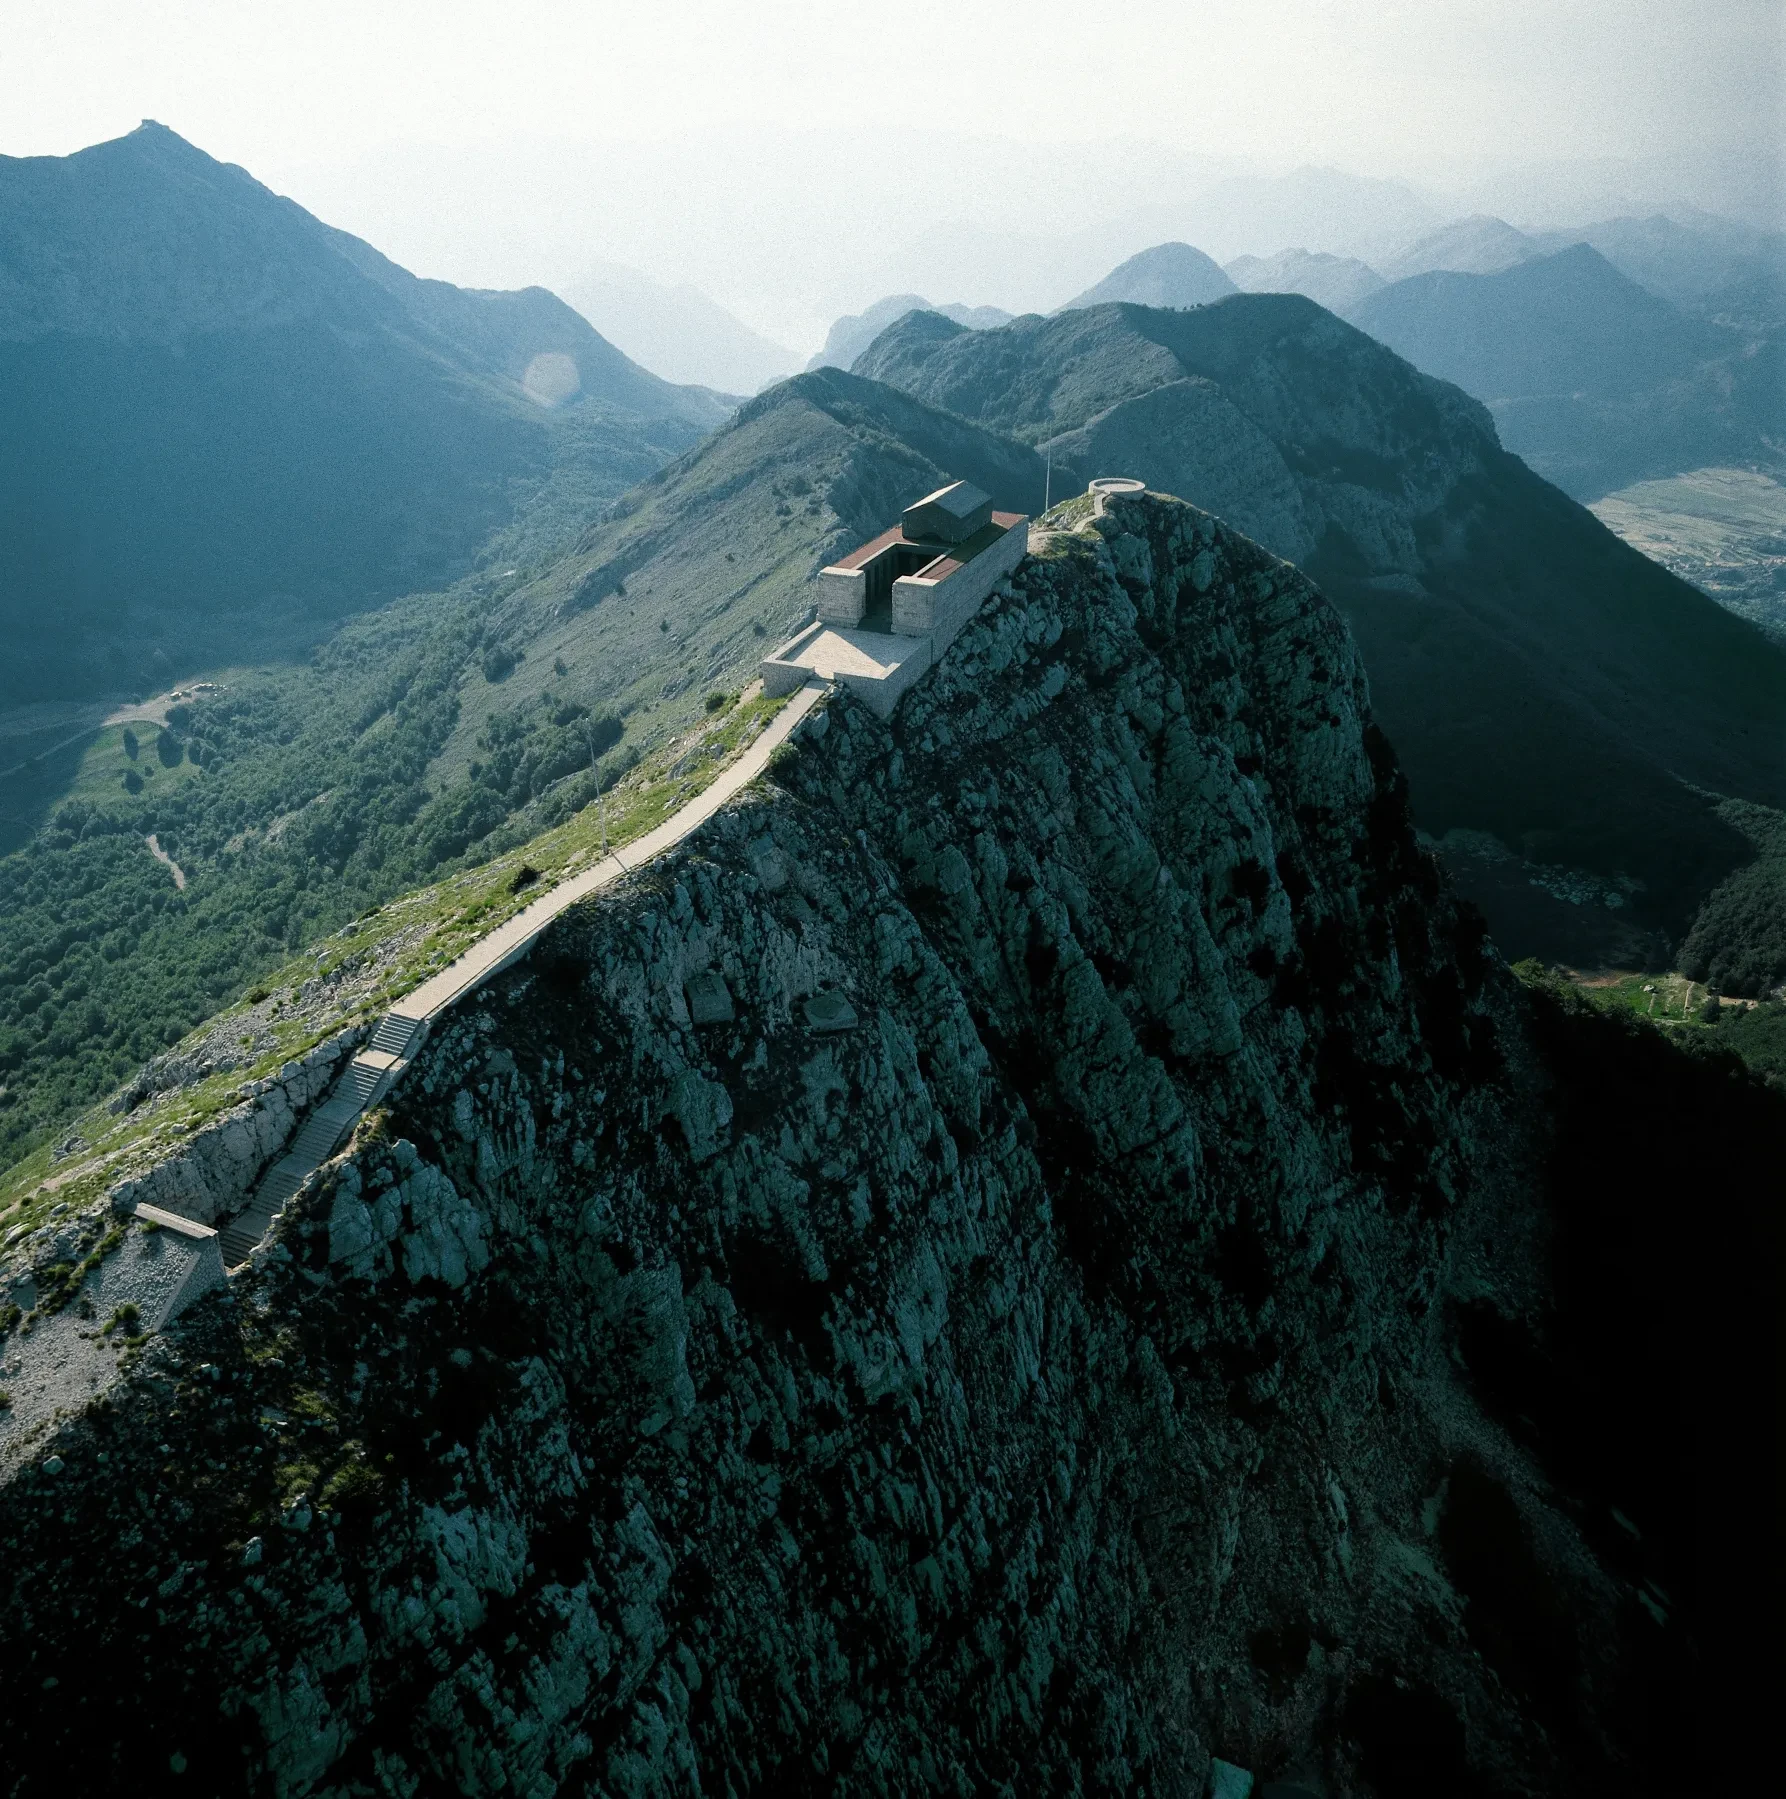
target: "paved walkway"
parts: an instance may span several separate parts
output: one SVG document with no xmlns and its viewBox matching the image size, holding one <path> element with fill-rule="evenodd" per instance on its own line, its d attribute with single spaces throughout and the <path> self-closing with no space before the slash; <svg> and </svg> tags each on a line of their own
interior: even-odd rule
<svg viewBox="0 0 1786 1799">
<path fill-rule="evenodd" d="M 490 976 L 526 953 L 545 928 L 565 910 L 671 849 L 708 820 L 754 778 L 828 689 L 811 683 L 796 693 L 752 745 L 699 795 L 655 829 L 554 888 L 487 935 L 394 1006 L 379 1023 L 366 1047 L 355 1056 L 328 1099 L 305 1120 L 282 1158 L 264 1176 L 245 1210 L 218 1228 L 224 1260 L 231 1273 L 246 1263 L 287 1201 L 332 1154 L 360 1116 L 387 1093 L 415 1055 L 435 1019 Z"/>
</svg>

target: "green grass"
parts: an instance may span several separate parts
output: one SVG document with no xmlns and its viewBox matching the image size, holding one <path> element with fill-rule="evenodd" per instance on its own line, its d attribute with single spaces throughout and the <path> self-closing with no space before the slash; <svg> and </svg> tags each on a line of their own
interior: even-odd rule
<svg viewBox="0 0 1786 1799">
<path fill-rule="evenodd" d="M 144 721 L 104 726 L 82 755 L 64 799 L 96 803 L 137 804 L 147 817 L 153 815 L 154 808 L 182 785 L 201 778 L 201 770 L 187 757 L 185 741 L 172 728 Z M 137 744 L 137 754 L 128 754 L 127 736 Z M 137 785 L 133 790 L 128 783 L 134 775 Z"/>
<path fill-rule="evenodd" d="M 1571 978 L 1569 985 L 1597 1010 L 1610 1015 L 1634 1017 L 1685 1044 L 1729 1049 L 1757 1074 L 1775 1084 L 1786 1085 L 1786 1005 L 1775 999 L 1756 1001 L 1721 998 L 1714 1016 L 1706 1016 L 1710 988 L 1678 972 L 1659 975 L 1641 974 Z M 1529 981 L 1559 979 L 1534 962 L 1516 964 L 1516 972 Z"/>
</svg>

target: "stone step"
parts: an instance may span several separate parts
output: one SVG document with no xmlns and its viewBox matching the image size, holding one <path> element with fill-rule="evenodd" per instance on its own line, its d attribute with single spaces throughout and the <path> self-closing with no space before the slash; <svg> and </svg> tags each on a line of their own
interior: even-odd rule
<svg viewBox="0 0 1786 1799">
<path fill-rule="evenodd" d="M 283 1160 L 265 1175 L 252 1203 L 254 1207 L 276 1212 L 298 1191 L 312 1167 L 289 1157 Z"/>
<path fill-rule="evenodd" d="M 422 1027 L 423 1020 L 392 1011 L 383 1016 L 365 1048 L 393 1057 L 402 1057 L 411 1045 L 411 1041 Z"/>
<path fill-rule="evenodd" d="M 385 1069 L 356 1057 L 345 1072 L 338 1096 L 352 1099 L 362 1109 L 368 1102 L 386 1074 Z"/>
<path fill-rule="evenodd" d="M 340 1119 L 315 1117 L 308 1121 L 292 1141 L 288 1153 L 292 1159 L 304 1163 L 306 1171 L 321 1164 L 332 1151 L 341 1134 L 345 1121 Z"/>
<path fill-rule="evenodd" d="M 264 1239 L 271 1224 L 271 1215 L 256 1205 L 218 1228 L 219 1246 L 226 1270 L 233 1270 L 247 1262 Z"/>
</svg>

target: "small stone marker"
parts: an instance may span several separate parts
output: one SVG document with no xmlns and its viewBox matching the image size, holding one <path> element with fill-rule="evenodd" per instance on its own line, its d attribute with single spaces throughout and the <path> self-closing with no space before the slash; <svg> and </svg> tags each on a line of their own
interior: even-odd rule
<svg viewBox="0 0 1786 1799">
<path fill-rule="evenodd" d="M 696 1026 L 732 1023 L 735 1017 L 733 1002 L 723 977 L 709 969 L 695 975 L 685 985 L 685 996 L 691 1021 Z"/>
<path fill-rule="evenodd" d="M 827 1032 L 845 1031 L 854 1028 L 858 1021 L 857 1014 L 853 1006 L 843 994 L 833 991 L 824 991 L 809 997 L 804 1003 L 804 1012 L 808 1025 L 816 1031 Z"/>
</svg>

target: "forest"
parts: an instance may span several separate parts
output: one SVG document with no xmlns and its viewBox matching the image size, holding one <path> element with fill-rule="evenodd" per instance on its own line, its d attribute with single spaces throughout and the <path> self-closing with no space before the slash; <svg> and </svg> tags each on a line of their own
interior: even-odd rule
<svg viewBox="0 0 1786 1799">
<path fill-rule="evenodd" d="M 111 727 L 80 754 L 75 777 L 32 839 L 0 861 L 0 1162 L 13 1160 L 308 942 L 393 896 L 500 851 L 567 816 L 593 796 L 592 762 L 609 781 L 628 763 L 620 719 L 548 693 L 489 718 L 468 771 L 436 791 L 427 772 L 459 719 L 461 681 L 485 654 L 475 598 L 433 596 L 350 623 L 302 668 L 253 671 L 168 711 L 166 724 Z M 150 834 L 186 884 L 147 847 Z"/>
</svg>

